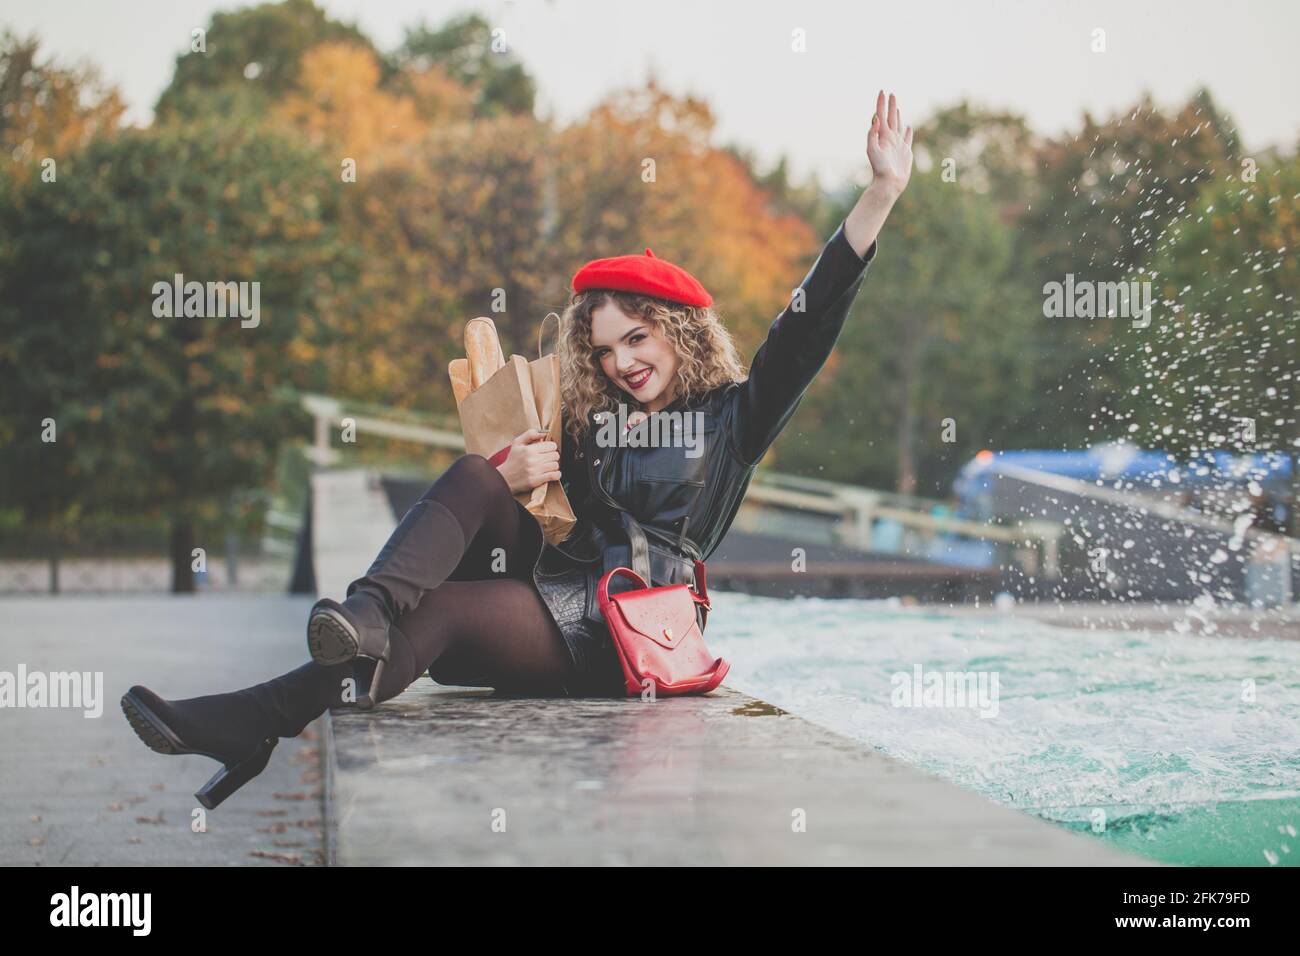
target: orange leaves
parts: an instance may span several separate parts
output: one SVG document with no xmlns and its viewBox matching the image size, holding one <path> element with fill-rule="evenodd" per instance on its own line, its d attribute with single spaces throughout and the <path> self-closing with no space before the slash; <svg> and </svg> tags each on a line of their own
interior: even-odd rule
<svg viewBox="0 0 1300 956">
<path fill-rule="evenodd" d="M 275 107 L 276 116 L 299 129 L 312 144 L 344 157 L 354 158 L 360 166 L 376 166 L 419 140 L 428 130 L 428 122 L 422 118 L 414 100 L 381 89 L 379 65 L 370 51 L 358 45 L 342 42 L 328 42 L 317 45 L 302 56 L 298 91 L 289 95 Z"/>
<path fill-rule="evenodd" d="M 469 121 L 473 116 L 476 95 L 473 90 L 459 83 L 436 64 L 419 71 L 407 65 L 393 84 L 394 88 L 403 90 L 409 99 L 419 119 L 430 126 Z"/>
<path fill-rule="evenodd" d="M 707 104 L 694 98 L 676 98 L 650 81 L 644 88 L 616 92 L 596 107 L 586 119 L 557 133 L 551 152 L 557 158 L 554 171 L 559 217 L 566 225 L 565 242 L 572 256 L 569 274 L 586 259 L 641 251 L 647 245 L 701 278 L 746 353 L 756 346 L 771 319 L 781 310 L 819 241 L 804 219 L 771 211 L 769 197 L 741 161 L 711 143 L 715 121 Z"/>
<path fill-rule="evenodd" d="M 36 64 L 39 41 L 34 38 L 21 39 L 7 33 L 0 41 L 0 75 L 8 78 L 0 93 L 0 113 L 4 114 L 0 128 L 0 155 L 15 162 L 6 164 L 6 173 L 20 181 L 40 170 L 35 164 L 48 157 L 58 161 L 95 137 L 105 135 L 118 127 L 125 107 L 118 91 L 103 81 L 97 69 L 88 66 L 62 70 L 48 62 Z"/>
</svg>

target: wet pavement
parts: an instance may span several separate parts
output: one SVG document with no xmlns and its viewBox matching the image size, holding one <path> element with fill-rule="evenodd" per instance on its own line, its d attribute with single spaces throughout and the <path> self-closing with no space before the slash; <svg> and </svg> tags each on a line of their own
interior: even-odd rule
<svg viewBox="0 0 1300 956">
<path fill-rule="evenodd" d="M 487 690 L 440 687 L 426 676 L 372 712 L 332 712 L 326 731 L 327 860 L 334 865 L 638 864 L 1150 865 L 1146 862 L 993 802 L 725 686 L 709 696 L 643 702 L 638 699 L 509 699 Z M 377 474 L 359 469 L 317 473 L 312 477 L 316 580 L 320 594 L 342 599 L 348 582 L 368 566 L 398 521 Z"/>
<path fill-rule="evenodd" d="M 204 811 L 192 795 L 220 766 L 214 761 L 197 755 L 171 756 L 154 753 L 137 738 L 120 709 L 119 698 L 132 684 L 142 683 L 166 698 L 180 698 L 233 690 L 265 680 L 306 662 L 304 626 L 311 598 L 267 595 L 6 597 L 0 635 L 0 670 L 102 672 L 102 714 L 86 718 L 83 709 L 0 707 L 0 865 L 318 865 L 323 861 L 321 719 L 296 739 L 281 740 L 264 772 L 214 810 Z"/>
<path fill-rule="evenodd" d="M 310 597 L 216 596 L 8 598 L 0 670 L 102 672 L 102 714 L 93 718 L 71 708 L 0 708 L 0 865 L 47 865 L 583 864 L 1144 864 L 1139 860 L 975 795 L 725 686 L 707 698 L 562 700 L 501 697 L 488 690 L 440 687 L 426 677 L 373 712 L 340 711 L 318 721 L 296 740 L 281 740 L 266 771 L 202 819 L 192 793 L 218 768 L 206 757 L 156 755 L 135 738 L 117 701 L 134 682 L 173 698 L 233 690 L 293 668 L 305 660 L 302 631 Z"/>
<path fill-rule="evenodd" d="M 329 820 L 332 862 L 347 865 L 708 865 L 1151 865 L 976 795 L 725 686 L 710 696 L 658 700 L 497 698 L 491 691 L 443 688 L 426 678 L 374 711 L 332 713 Z"/>
</svg>

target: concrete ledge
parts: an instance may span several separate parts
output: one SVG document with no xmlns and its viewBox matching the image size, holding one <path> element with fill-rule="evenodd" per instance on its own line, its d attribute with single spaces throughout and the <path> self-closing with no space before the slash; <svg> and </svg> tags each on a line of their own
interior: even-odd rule
<svg viewBox="0 0 1300 956">
<path fill-rule="evenodd" d="M 657 701 L 521 699 L 498 697 L 488 690 L 447 689 L 425 678 L 373 712 L 337 711 L 330 714 L 327 821 L 329 862 L 354 865 L 1154 865 L 949 784 L 753 698 L 723 687 L 710 696 Z M 797 813 L 806 819 L 806 832 L 793 832 Z"/>
<path fill-rule="evenodd" d="M 336 710 L 323 721 L 325 800 L 324 854 L 327 863 L 345 865 L 512 864 L 535 865 L 849 864 L 860 865 L 1152 865 L 941 780 L 725 686 L 709 696 L 659 700 L 507 698 L 490 690 L 442 687 L 425 677 L 374 711 Z M 319 594 L 342 597 L 347 583 L 366 569 L 397 522 L 378 475 L 358 470 L 313 475 L 314 556 Z"/>
</svg>

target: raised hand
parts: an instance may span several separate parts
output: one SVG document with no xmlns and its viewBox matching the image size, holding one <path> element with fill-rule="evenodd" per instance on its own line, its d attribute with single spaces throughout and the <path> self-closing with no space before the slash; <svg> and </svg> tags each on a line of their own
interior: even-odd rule
<svg viewBox="0 0 1300 956">
<path fill-rule="evenodd" d="M 913 134 L 911 126 L 903 126 L 894 94 L 889 94 L 887 112 L 885 94 L 882 89 L 879 94 L 867 141 L 867 155 L 873 171 L 873 185 L 878 183 L 897 193 L 901 193 L 910 179 L 913 158 L 911 149 Z"/>
</svg>

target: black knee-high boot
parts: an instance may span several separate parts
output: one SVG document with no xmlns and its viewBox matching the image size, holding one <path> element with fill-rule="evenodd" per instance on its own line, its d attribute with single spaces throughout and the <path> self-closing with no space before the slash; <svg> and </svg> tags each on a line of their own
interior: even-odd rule
<svg viewBox="0 0 1300 956">
<path fill-rule="evenodd" d="M 314 661 L 327 667 L 365 657 L 374 661 L 370 682 L 358 688 L 358 707 L 369 708 L 376 704 L 385 669 L 393 663 L 395 643 L 404 643 L 404 639 L 389 634 L 393 621 L 417 606 L 423 592 L 438 586 L 454 571 L 464 555 L 466 544 L 463 529 L 453 513 L 436 500 L 425 498 L 416 502 L 403 518 L 364 577 L 350 583 L 344 602 L 323 598 L 314 605 L 308 623 L 308 647 Z M 409 656 L 409 646 L 402 652 Z"/>
<path fill-rule="evenodd" d="M 121 699 L 122 710 L 138 736 L 154 751 L 167 754 L 201 754 L 222 762 L 223 768 L 195 794 L 200 803 L 211 810 L 263 770 L 279 738 L 294 737 L 330 706 L 348 706 L 348 680 L 357 681 L 352 664 L 325 667 L 313 661 L 268 681 L 236 691 L 180 700 L 166 700 L 142 685 L 134 685 Z"/>
</svg>

